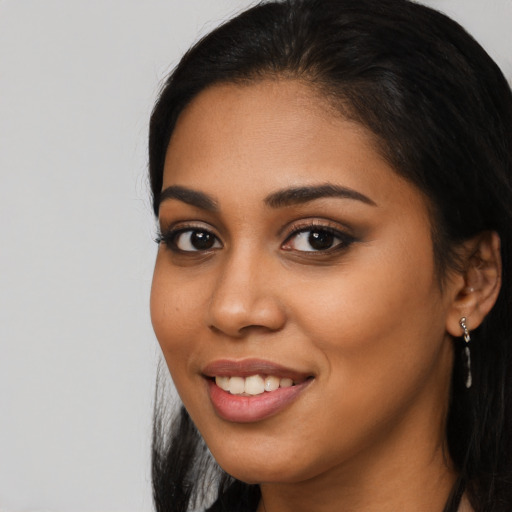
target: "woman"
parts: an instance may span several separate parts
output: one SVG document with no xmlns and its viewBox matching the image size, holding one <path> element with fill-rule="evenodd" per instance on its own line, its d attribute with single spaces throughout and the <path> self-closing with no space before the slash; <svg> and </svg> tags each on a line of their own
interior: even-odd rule
<svg viewBox="0 0 512 512">
<path fill-rule="evenodd" d="M 503 75 L 481 47 L 459 25 L 430 9 L 404 0 L 291 0 L 258 5 L 212 32 L 186 54 L 165 85 L 152 115 L 150 133 L 150 171 L 155 213 L 160 221 L 159 248 L 152 289 L 151 312 L 155 332 L 184 406 L 170 428 L 161 412 L 155 422 L 153 478 L 157 511 L 182 511 L 212 503 L 210 511 L 512 511 L 511 482 L 511 301 L 510 260 L 512 237 L 512 95 Z"/>
</svg>

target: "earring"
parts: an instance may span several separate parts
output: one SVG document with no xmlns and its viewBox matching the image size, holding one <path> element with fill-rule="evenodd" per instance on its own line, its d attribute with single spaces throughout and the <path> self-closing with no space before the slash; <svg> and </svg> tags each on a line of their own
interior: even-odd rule
<svg viewBox="0 0 512 512">
<path fill-rule="evenodd" d="M 462 317 L 459 322 L 461 327 L 463 330 L 463 338 L 466 344 L 464 348 L 464 352 L 466 361 L 466 368 L 467 372 L 465 384 L 466 388 L 470 388 L 472 384 L 471 361 L 469 343 L 471 340 L 469 331 L 467 327 L 466 321 L 466 317 Z"/>
</svg>

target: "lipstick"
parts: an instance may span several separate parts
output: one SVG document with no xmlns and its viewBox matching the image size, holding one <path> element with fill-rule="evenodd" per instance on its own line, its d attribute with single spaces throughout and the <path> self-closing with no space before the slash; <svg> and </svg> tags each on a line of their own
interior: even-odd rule
<svg viewBox="0 0 512 512">
<path fill-rule="evenodd" d="M 248 423 L 261 421 L 277 414 L 286 408 L 300 396 L 313 380 L 313 376 L 267 361 L 256 359 L 247 359 L 242 361 L 224 360 L 219 360 L 209 364 L 202 370 L 205 378 L 210 399 L 214 409 L 219 416 L 228 421 L 240 423 Z M 280 387 L 271 391 L 265 391 L 259 394 L 249 395 L 247 393 L 233 394 L 215 384 L 215 377 L 237 377 L 237 381 L 255 375 L 265 378 L 270 376 L 279 378 L 282 382 L 286 382 L 286 387 Z"/>
</svg>

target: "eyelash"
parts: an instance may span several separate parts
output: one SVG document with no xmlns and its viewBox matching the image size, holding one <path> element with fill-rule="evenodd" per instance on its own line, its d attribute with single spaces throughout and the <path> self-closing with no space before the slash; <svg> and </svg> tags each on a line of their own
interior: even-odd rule
<svg viewBox="0 0 512 512">
<path fill-rule="evenodd" d="M 325 255 L 345 250 L 356 240 L 353 236 L 343 232 L 338 229 L 318 223 L 310 223 L 308 224 L 294 229 L 287 237 L 282 245 L 283 250 L 294 251 L 302 254 L 315 255 Z M 332 239 L 331 241 L 334 245 L 325 249 L 299 250 L 286 247 L 293 239 L 298 240 L 301 234 L 310 233 L 307 242 L 311 247 L 311 235 L 314 233 L 320 233 L 329 235 Z M 316 240 L 321 242 L 321 238 Z"/>
<path fill-rule="evenodd" d="M 213 249 L 217 249 L 219 247 L 213 247 L 209 249 L 201 250 L 183 250 L 178 247 L 176 241 L 179 235 L 190 232 L 191 233 L 205 233 L 214 237 L 214 244 L 221 241 L 211 230 L 198 226 L 186 226 L 175 229 L 171 228 L 163 231 L 159 231 L 154 241 L 158 244 L 163 244 L 172 251 L 180 254 L 203 253 Z"/>
<path fill-rule="evenodd" d="M 289 233 L 281 246 L 283 250 L 291 252 L 293 251 L 300 254 L 317 255 L 324 255 L 345 250 L 357 239 L 353 236 L 331 227 L 324 224 L 316 223 L 309 223 L 309 224 L 298 227 Z M 172 251 L 179 254 L 203 254 L 217 249 L 222 248 L 222 243 L 218 237 L 210 230 L 199 226 L 186 226 L 175 229 L 172 228 L 164 231 L 159 231 L 155 239 L 156 244 L 163 244 Z M 307 243 L 311 246 L 311 234 L 316 233 L 328 234 L 332 238 L 331 243 L 337 241 L 334 245 L 325 249 L 299 250 L 290 247 L 290 242 L 295 239 L 308 232 L 310 233 Z M 205 249 L 189 250 L 180 249 L 177 245 L 177 237 L 186 233 L 195 233 L 205 233 L 214 237 L 213 246 Z M 214 244 L 218 244 L 217 248 Z"/>
</svg>

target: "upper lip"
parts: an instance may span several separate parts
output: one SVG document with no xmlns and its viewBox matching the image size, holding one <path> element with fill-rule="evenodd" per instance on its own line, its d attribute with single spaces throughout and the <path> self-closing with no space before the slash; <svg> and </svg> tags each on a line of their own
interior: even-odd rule
<svg viewBox="0 0 512 512">
<path fill-rule="evenodd" d="M 285 378 L 289 378 L 297 383 L 305 380 L 313 375 L 309 373 L 301 372 L 269 361 L 258 359 L 246 359 L 240 360 L 221 359 L 212 362 L 206 365 L 202 371 L 203 375 L 210 378 L 219 376 L 235 376 L 246 377 L 257 374 L 262 375 L 270 375 Z"/>
</svg>

